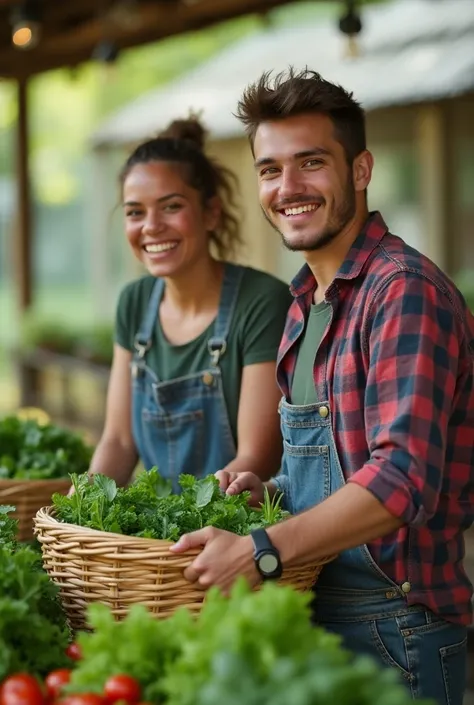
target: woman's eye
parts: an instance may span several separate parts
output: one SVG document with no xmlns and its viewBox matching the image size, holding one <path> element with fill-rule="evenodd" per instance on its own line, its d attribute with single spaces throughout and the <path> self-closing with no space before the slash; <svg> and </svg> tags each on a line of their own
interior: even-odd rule
<svg viewBox="0 0 474 705">
<path fill-rule="evenodd" d="M 141 211 L 140 211 L 136 209 L 132 209 L 134 210 L 126 211 L 126 217 L 136 217 L 141 215 Z"/>
<path fill-rule="evenodd" d="M 183 204 L 179 203 L 170 203 L 165 206 L 164 209 L 167 212 L 175 212 L 181 209 Z"/>
</svg>

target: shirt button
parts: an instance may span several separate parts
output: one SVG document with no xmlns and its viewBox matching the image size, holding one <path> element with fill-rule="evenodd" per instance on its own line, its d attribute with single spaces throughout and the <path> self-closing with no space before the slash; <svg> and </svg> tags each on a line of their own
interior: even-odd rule
<svg viewBox="0 0 474 705">
<path fill-rule="evenodd" d="M 202 377 L 202 379 L 203 383 L 207 386 L 211 386 L 212 385 L 214 380 L 214 376 L 209 372 L 205 372 Z"/>
<path fill-rule="evenodd" d="M 327 406 L 323 406 L 319 407 L 319 414 L 322 418 L 326 418 L 329 414 L 329 410 Z"/>
<path fill-rule="evenodd" d="M 406 594 L 410 592 L 411 590 L 411 586 L 410 582 L 406 581 L 401 586 L 401 590 Z"/>
</svg>

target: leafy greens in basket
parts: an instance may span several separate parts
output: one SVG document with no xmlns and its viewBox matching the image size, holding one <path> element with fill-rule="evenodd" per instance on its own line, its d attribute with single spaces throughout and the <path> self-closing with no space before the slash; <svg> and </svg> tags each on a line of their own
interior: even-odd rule
<svg viewBox="0 0 474 705">
<path fill-rule="evenodd" d="M 22 480 L 26 479 L 39 480 L 66 478 L 70 472 L 79 473 L 87 471 L 92 455 L 92 448 L 86 445 L 80 435 L 68 429 L 64 429 L 53 424 L 42 425 L 33 419 L 23 420 L 11 415 L 0 420 L 0 480 L 9 479 Z"/>
<path fill-rule="evenodd" d="M 57 668 L 70 664 L 64 653 L 69 640 L 69 633 L 64 615 L 60 606 L 57 595 L 58 591 L 42 568 L 40 554 L 28 546 L 20 544 L 16 539 L 17 522 L 8 516 L 16 507 L 0 505 L 0 682 L 7 676 L 20 671 L 26 671 L 37 676 L 44 676 L 53 668 Z"/>
<path fill-rule="evenodd" d="M 200 480 L 190 475 L 181 475 L 179 481 L 183 491 L 178 495 L 171 494 L 171 485 L 161 477 L 155 468 L 139 475 L 133 484 L 126 488 L 118 488 L 114 480 L 102 475 L 94 475 L 92 481 L 86 476 L 70 475 L 76 492 L 69 497 L 57 494 L 53 495 L 54 515 L 59 521 L 109 532 L 142 537 L 177 541 L 181 535 L 206 526 L 212 526 L 242 535 L 248 534 L 252 529 L 276 523 L 286 517 L 287 513 L 280 508 L 280 497 L 270 501 L 268 494 L 261 511 L 248 507 L 249 492 L 231 496 L 222 493 L 216 478 L 212 475 Z"/>
</svg>

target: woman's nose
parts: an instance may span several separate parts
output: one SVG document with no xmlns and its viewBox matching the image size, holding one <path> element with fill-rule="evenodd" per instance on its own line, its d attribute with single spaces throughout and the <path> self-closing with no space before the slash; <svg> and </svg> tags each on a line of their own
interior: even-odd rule
<svg viewBox="0 0 474 705">
<path fill-rule="evenodd" d="M 162 232 L 164 228 L 164 224 L 163 219 L 156 214 L 151 214 L 146 217 L 145 222 L 143 226 L 143 233 L 147 235 L 154 235 Z"/>
</svg>

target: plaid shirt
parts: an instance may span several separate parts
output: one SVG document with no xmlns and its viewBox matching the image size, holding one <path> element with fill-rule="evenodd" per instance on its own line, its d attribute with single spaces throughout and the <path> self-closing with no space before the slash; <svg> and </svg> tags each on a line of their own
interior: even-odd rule
<svg viewBox="0 0 474 705">
<path fill-rule="evenodd" d="M 397 583 L 411 582 L 408 604 L 421 603 L 448 620 L 470 625 L 472 588 L 463 567 L 464 544 L 463 533 L 474 521 L 474 320 L 457 288 L 432 262 L 390 233 L 379 213 L 372 213 L 324 296 L 333 308 L 331 321 L 318 350 L 314 366 L 314 381 L 319 400 L 329 400 L 332 411 L 334 437 L 345 479 L 365 487 L 379 499 L 391 514 L 404 520 L 401 529 L 368 545 L 372 556 L 387 576 Z M 278 381 L 283 394 L 289 402 L 298 349 L 297 342 L 309 312 L 317 282 L 306 264 L 291 285 L 293 296 L 278 360 Z"/>
</svg>

